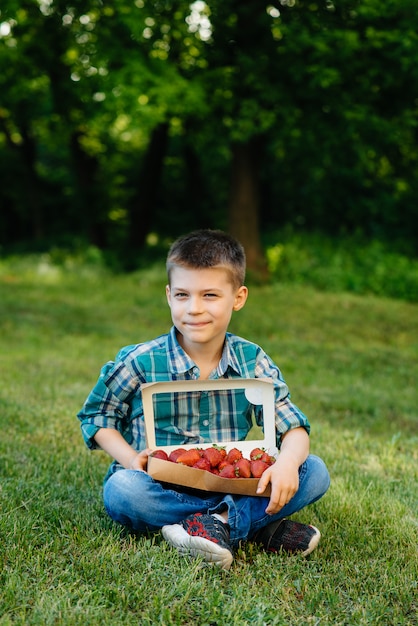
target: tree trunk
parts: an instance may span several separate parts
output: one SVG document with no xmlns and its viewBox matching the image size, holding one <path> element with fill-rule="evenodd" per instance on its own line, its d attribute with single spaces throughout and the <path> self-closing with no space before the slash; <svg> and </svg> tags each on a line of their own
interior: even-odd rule
<svg viewBox="0 0 418 626">
<path fill-rule="evenodd" d="M 129 212 L 130 230 L 128 236 L 128 242 L 134 253 L 143 245 L 150 230 L 153 215 L 155 211 L 155 207 L 164 158 L 166 151 L 168 135 L 168 123 L 161 123 L 154 130 L 151 136 L 147 151 L 145 155 L 141 172 L 138 181 L 138 186 L 129 208 Z"/>
<path fill-rule="evenodd" d="M 16 165 L 20 182 L 19 189 L 16 184 L 7 203 L 7 211 L 3 211 L 2 232 L 0 238 L 2 244 L 8 244 L 19 241 L 40 239 L 43 234 L 41 215 L 39 207 L 39 183 L 35 168 L 36 150 L 35 143 L 27 125 L 23 124 L 19 127 L 19 133 L 22 139 L 21 144 L 15 141 L 7 124 L 5 114 L 0 111 L 0 131 L 3 135 L 8 148 L 16 157 Z"/>
<path fill-rule="evenodd" d="M 76 217 L 88 238 L 89 242 L 101 249 L 105 249 L 109 243 L 106 230 L 106 207 L 104 198 L 97 180 L 98 176 L 99 164 L 97 158 L 86 153 L 82 146 L 82 142 L 83 132 L 79 130 L 74 130 L 71 135 L 70 140 L 70 147 L 73 163 L 73 168 L 76 184 L 76 197 L 74 203 L 76 207 Z"/>
<path fill-rule="evenodd" d="M 229 217 L 229 232 L 241 242 L 245 249 L 247 260 L 247 269 L 249 277 L 258 281 L 265 281 L 268 276 L 266 261 L 262 250 L 259 219 L 259 208 L 260 204 L 259 196 L 258 161 L 258 141 L 254 139 L 244 143 L 233 143 L 232 148 L 231 180 L 228 219 Z"/>
<path fill-rule="evenodd" d="M 25 190 L 26 199 L 26 207 L 28 211 L 28 223 L 30 226 L 30 235 L 32 240 L 40 240 L 45 234 L 43 220 L 43 212 L 41 207 L 40 194 L 40 184 L 39 177 L 36 170 L 36 144 L 30 129 L 24 122 L 20 128 L 22 142 L 19 151 L 24 164 L 25 178 L 22 186 Z"/>
</svg>

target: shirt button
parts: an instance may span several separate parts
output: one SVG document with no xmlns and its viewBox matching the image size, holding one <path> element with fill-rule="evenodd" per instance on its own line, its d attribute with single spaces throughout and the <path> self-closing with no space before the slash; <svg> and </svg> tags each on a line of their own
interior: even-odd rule
<svg viewBox="0 0 418 626">
<path fill-rule="evenodd" d="M 209 420 L 205 419 L 204 421 L 203 419 L 203 424 L 205 427 L 209 425 Z"/>
</svg>

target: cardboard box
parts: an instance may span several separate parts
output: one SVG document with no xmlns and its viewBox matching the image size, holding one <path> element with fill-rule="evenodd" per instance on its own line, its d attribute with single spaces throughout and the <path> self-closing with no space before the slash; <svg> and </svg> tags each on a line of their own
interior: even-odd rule
<svg viewBox="0 0 418 626">
<path fill-rule="evenodd" d="M 274 406 L 274 387 L 271 381 L 263 379 L 217 379 L 215 380 L 202 380 L 159 382 L 144 384 L 141 389 L 143 398 L 144 415 L 147 444 L 150 449 L 164 449 L 168 454 L 173 450 L 180 447 L 187 449 L 194 448 L 205 448 L 217 445 L 225 447 L 227 451 L 235 447 L 241 450 L 248 459 L 251 450 L 256 447 L 265 448 L 272 456 L 277 456 Z M 246 439 L 238 441 L 214 441 L 202 443 L 180 444 L 169 446 L 161 446 L 156 444 L 156 438 L 154 420 L 154 403 L 158 403 L 158 394 L 167 394 L 215 391 L 236 390 L 244 393 L 249 405 L 262 406 L 263 424 L 263 429 L 255 427 Z M 262 494 L 256 494 L 256 490 L 259 479 L 254 478 L 246 479 L 241 478 L 231 479 L 222 478 L 207 471 L 189 467 L 155 458 L 150 455 L 148 462 L 148 473 L 155 479 L 159 481 L 205 491 L 246 495 L 253 495 L 270 496 L 270 487 Z"/>
</svg>

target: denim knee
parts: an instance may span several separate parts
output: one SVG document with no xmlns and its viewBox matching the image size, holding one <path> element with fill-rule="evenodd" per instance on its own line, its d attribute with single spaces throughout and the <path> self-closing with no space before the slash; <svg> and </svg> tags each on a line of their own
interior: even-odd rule
<svg viewBox="0 0 418 626">
<path fill-rule="evenodd" d="M 309 455 L 306 461 L 311 480 L 314 484 L 315 490 L 318 494 L 314 501 L 318 499 L 324 495 L 329 488 L 330 484 L 330 477 L 329 472 L 325 463 L 321 458 L 315 455 Z"/>
</svg>

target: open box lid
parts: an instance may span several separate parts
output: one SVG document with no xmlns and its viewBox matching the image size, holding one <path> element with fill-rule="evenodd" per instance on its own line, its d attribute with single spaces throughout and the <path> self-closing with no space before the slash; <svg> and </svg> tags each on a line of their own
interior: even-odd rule
<svg viewBox="0 0 418 626">
<path fill-rule="evenodd" d="M 197 444 L 201 448 L 213 446 L 215 444 L 227 448 L 235 447 L 238 443 L 241 450 L 250 450 L 256 447 L 260 447 L 270 450 L 276 447 L 274 388 L 272 381 L 267 379 L 253 379 L 235 378 L 233 379 L 215 379 L 180 381 L 170 381 L 146 383 L 141 386 L 142 393 L 147 446 L 153 450 L 156 446 L 156 441 L 154 423 L 154 395 L 165 393 L 177 393 L 202 391 L 235 390 L 244 390 L 246 398 L 250 404 L 262 406 L 263 428 L 256 431 L 259 437 L 262 433 L 264 438 L 254 438 L 237 441 L 212 441 L 208 443 Z M 196 443 L 191 444 L 181 444 L 181 447 L 186 449 L 196 447 Z M 160 446 L 167 450 L 178 448 L 179 444 L 172 446 Z"/>
</svg>

